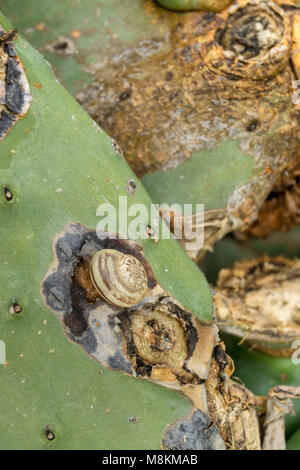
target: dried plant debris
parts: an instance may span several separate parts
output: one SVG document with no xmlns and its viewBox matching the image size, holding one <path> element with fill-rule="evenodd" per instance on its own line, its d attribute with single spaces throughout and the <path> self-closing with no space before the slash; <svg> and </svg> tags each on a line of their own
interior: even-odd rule
<svg viewBox="0 0 300 470">
<path fill-rule="evenodd" d="M 266 406 L 265 417 L 263 425 L 264 429 L 263 446 L 263 450 L 286 450 L 286 445 L 284 435 L 284 427 L 285 429 L 284 419 L 286 414 L 294 414 L 293 405 L 291 399 L 300 398 L 300 387 L 291 387 L 281 385 L 283 386 L 278 386 L 270 390 L 268 396 Z"/>
<path fill-rule="evenodd" d="M 207 395 L 208 405 L 212 419 L 217 425 L 220 430 L 227 449 L 231 449 L 240 450 L 244 449 L 251 450 L 261 450 L 261 443 L 259 423 L 257 415 L 255 397 L 245 386 L 229 379 L 234 370 L 232 362 L 226 354 L 220 344 L 215 349 L 210 371 L 209 379 L 207 382 Z"/>
<path fill-rule="evenodd" d="M 223 269 L 219 274 L 214 301 L 217 315 L 217 323 L 221 330 L 238 336 L 250 342 L 256 347 L 270 354 L 278 356 L 290 356 L 293 351 L 292 343 L 300 339 L 300 260 L 288 260 L 282 257 L 273 258 L 265 257 L 253 260 L 246 260 L 236 263 L 232 269 Z"/>
<path fill-rule="evenodd" d="M 86 353 L 105 367 L 139 378 L 150 380 L 162 386 L 181 392 L 192 402 L 193 407 L 189 416 L 181 418 L 166 429 L 162 438 L 162 448 L 169 449 L 260 449 L 262 429 L 259 424 L 264 422 L 257 410 L 255 397 L 243 385 L 232 380 L 234 366 L 218 337 L 217 327 L 213 324 L 203 323 L 167 294 L 157 282 L 140 245 L 129 240 L 110 239 L 105 232 L 99 239 L 95 231 L 74 222 L 66 226 L 54 241 L 54 260 L 42 282 L 41 292 L 46 304 L 57 316 L 61 322 L 68 339 L 78 344 Z M 102 272 L 108 267 L 109 279 L 103 276 L 114 289 L 114 297 L 106 298 L 91 275 L 94 268 L 91 263 L 97 253 L 108 253 L 114 250 L 125 256 L 135 257 L 144 267 L 149 285 L 146 294 L 136 305 L 124 308 L 114 302 L 116 284 L 113 277 L 119 278 L 120 273 L 110 264 L 100 266 Z M 269 429 L 268 422 L 265 426 L 269 433 L 279 433 L 277 427 Z M 280 421 L 281 440 L 284 440 L 284 430 Z"/>
<path fill-rule="evenodd" d="M 244 232 L 236 232 L 237 239 L 244 240 L 252 237 L 259 238 L 264 238 L 274 231 L 288 231 L 295 225 L 300 225 L 300 168 L 295 168 L 291 173 L 285 172 L 280 178 L 268 196 L 261 209 L 255 222 Z"/>
<path fill-rule="evenodd" d="M 170 450 L 226 450 L 226 447 L 217 427 L 214 423 L 212 423 L 208 415 L 203 413 L 198 409 L 194 409 L 189 417 L 179 420 L 168 428 L 164 434 L 162 442 L 162 448 Z"/>
<path fill-rule="evenodd" d="M 121 146 L 127 160 L 146 185 L 156 203 L 163 203 L 155 186 L 168 187 L 169 194 L 184 186 L 183 178 L 188 164 L 199 152 L 217 150 L 221 144 L 236 142 L 236 149 L 222 148 L 224 153 L 232 151 L 252 156 L 249 178 L 234 185 L 221 207 L 213 200 L 206 201 L 205 228 L 205 249 L 209 249 L 214 242 L 230 231 L 245 228 L 254 222 L 263 203 L 284 171 L 296 167 L 299 153 L 299 106 L 292 98 L 294 92 L 293 83 L 297 79 L 294 26 L 300 11 L 289 2 L 280 5 L 264 0 L 240 0 L 218 14 L 197 12 L 181 13 L 171 12 L 165 21 L 170 31 L 162 40 L 154 38 L 112 57 L 105 56 L 105 68 L 91 68 L 94 82 L 79 92 L 77 98 L 92 116 Z M 205 197 L 189 177 L 184 203 L 203 202 Z M 208 184 L 216 189 L 214 194 L 219 194 L 220 178 L 208 162 L 203 172 L 211 173 Z M 154 10 L 153 2 L 146 2 L 145 7 Z M 159 179 L 150 179 L 158 175 Z"/>
<path fill-rule="evenodd" d="M 17 54 L 14 46 L 14 42 L 17 32 L 14 30 L 7 32 L 0 26 L 0 143 L 4 138 L 9 130 L 14 126 L 18 119 L 26 114 L 30 106 L 32 98 L 28 81 L 25 72 L 23 64 Z"/>
</svg>

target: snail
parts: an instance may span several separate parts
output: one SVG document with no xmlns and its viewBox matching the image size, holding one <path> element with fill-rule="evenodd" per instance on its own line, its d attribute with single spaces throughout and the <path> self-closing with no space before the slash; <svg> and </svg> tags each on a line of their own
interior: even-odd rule
<svg viewBox="0 0 300 470">
<path fill-rule="evenodd" d="M 104 249 L 95 253 L 92 258 L 90 264 L 90 274 L 93 284 L 103 299 L 115 306 L 128 308 L 138 304 L 145 298 L 148 287 L 148 281 L 146 271 L 142 263 L 135 257 L 131 255 L 123 253 L 113 249 Z"/>
<path fill-rule="evenodd" d="M 214 12 L 218 12 L 224 9 L 232 3 L 232 0 L 157 0 L 159 4 L 163 6 L 172 10 L 198 10 Z"/>
</svg>

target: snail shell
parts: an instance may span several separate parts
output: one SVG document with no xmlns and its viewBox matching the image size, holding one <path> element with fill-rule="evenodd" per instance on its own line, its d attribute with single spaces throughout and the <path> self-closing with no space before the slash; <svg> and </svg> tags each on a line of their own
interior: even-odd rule
<svg viewBox="0 0 300 470">
<path fill-rule="evenodd" d="M 141 302 L 145 297 L 148 287 L 148 281 L 146 272 L 144 267 L 138 259 L 131 255 L 122 253 L 116 250 L 110 249 L 104 249 L 97 252 L 92 258 L 90 266 L 90 272 L 92 281 L 95 287 L 103 298 L 110 303 L 119 307 L 131 307 Z"/>
</svg>

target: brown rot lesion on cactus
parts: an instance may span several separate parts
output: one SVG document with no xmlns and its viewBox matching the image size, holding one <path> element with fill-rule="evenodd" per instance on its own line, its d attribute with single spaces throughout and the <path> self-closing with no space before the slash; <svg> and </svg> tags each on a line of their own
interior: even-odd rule
<svg viewBox="0 0 300 470">
<path fill-rule="evenodd" d="M 199 409 L 193 409 L 190 416 L 181 419 L 170 425 L 164 433 L 162 441 L 162 445 L 163 449 L 170 450 L 226 450 L 225 444 L 220 434 L 218 427 L 210 420 L 209 416 L 205 414 Z"/>
<path fill-rule="evenodd" d="M 48 272 L 42 284 L 42 293 L 48 306 L 61 317 L 70 336 L 79 340 L 88 330 L 88 319 L 90 310 L 103 304 L 113 311 L 126 305 L 132 306 L 138 303 L 155 287 L 156 283 L 152 270 L 142 253 L 142 247 L 137 243 L 115 237 L 105 233 L 97 234 L 95 230 L 89 229 L 80 224 L 69 224 L 54 240 L 55 259 Z M 140 277 L 143 273 L 142 283 Z"/>
<path fill-rule="evenodd" d="M 15 49 L 14 43 L 17 33 L 16 29 L 8 32 L 0 26 L 0 142 L 19 119 L 26 114 L 30 106 L 32 98 L 28 81 L 26 75 L 24 67 Z"/>
<path fill-rule="evenodd" d="M 226 354 L 224 344 L 220 341 L 215 323 L 203 323 L 175 300 L 159 285 L 140 245 L 129 240 L 111 239 L 106 232 L 99 233 L 78 223 L 70 223 L 55 238 L 53 243 L 54 259 L 41 285 L 41 293 L 47 306 L 57 315 L 69 340 L 78 344 L 85 353 L 105 367 L 139 379 L 149 380 L 159 385 L 182 393 L 192 404 L 191 413 L 169 426 L 162 437 L 162 448 L 170 449 L 262 449 L 262 436 L 267 435 L 265 448 L 272 448 L 272 437 L 275 432 L 279 440 L 284 443 L 284 430 L 281 426 L 284 414 L 291 411 L 290 396 L 298 397 L 298 390 L 287 388 L 284 394 L 278 392 L 267 398 L 260 399 L 261 415 L 257 411 L 258 400 L 243 384 L 231 379 L 234 369 L 233 360 Z M 280 416 L 276 415 L 279 426 L 273 426 L 274 410 L 281 399 Z"/>
<path fill-rule="evenodd" d="M 210 422 L 209 413 L 206 405 L 204 384 L 209 374 L 210 362 L 217 339 L 215 327 L 211 324 L 204 324 L 170 297 L 157 282 L 152 270 L 145 258 L 141 246 L 129 240 L 109 239 L 107 235 L 98 239 L 97 232 L 79 224 L 69 224 L 55 238 L 53 245 L 55 255 L 54 260 L 42 282 L 41 293 L 47 306 L 57 315 L 62 324 L 67 338 L 80 345 L 85 352 L 105 367 L 139 378 L 147 379 L 165 387 L 180 391 L 191 400 L 195 409 L 201 408 L 204 422 Z M 202 431 L 195 428 L 200 418 L 190 420 L 175 433 L 184 439 L 183 430 L 188 428 L 194 439 L 200 439 Z M 132 278 L 132 283 L 128 282 L 124 291 L 122 283 L 126 278 L 128 269 Z M 166 438 L 164 446 L 173 445 L 170 438 Z M 146 290 L 144 285 L 145 277 L 147 282 Z M 208 440 L 212 446 L 214 441 Z"/>
<path fill-rule="evenodd" d="M 107 367 L 125 372 L 135 376 L 144 376 L 154 381 L 172 383 L 174 387 L 180 388 L 183 383 L 199 383 L 207 376 L 210 359 L 215 341 L 216 333 L 213 325 L 202 323 L 171 298 L 158 283 L 150 266 L 144 256 L 142 247 L 138 243 L 117 238 L 111 239 L 107 233 L 100 233 L 79 224 L 69 224 L 56 236 L 53 246 L 55 258 L 42 283 L 41 292 L 48 307 L 57 314 L 69 339 L 78 343 L 90 355 Z"/>
</svg>

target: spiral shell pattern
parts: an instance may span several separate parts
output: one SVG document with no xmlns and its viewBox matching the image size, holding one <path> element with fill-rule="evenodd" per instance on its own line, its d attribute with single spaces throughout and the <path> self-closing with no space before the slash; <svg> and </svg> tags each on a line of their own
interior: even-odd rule
<svg viewBox="0 0 300 470">
<path fill-rule="evenodd" d="M 145 269 L 141 262 L 135 257 L 131 255 L 122 253 L 116 250 L 110 249 L 104 249 L 97 252 L 91 260 L 90 271 L 92 281 L 95 287 L 104 299 L 115 306 L 128 308 L 138 304 L 143 300 L 147 292 L 148 286 L 148 281 Z"/>
</svg>

